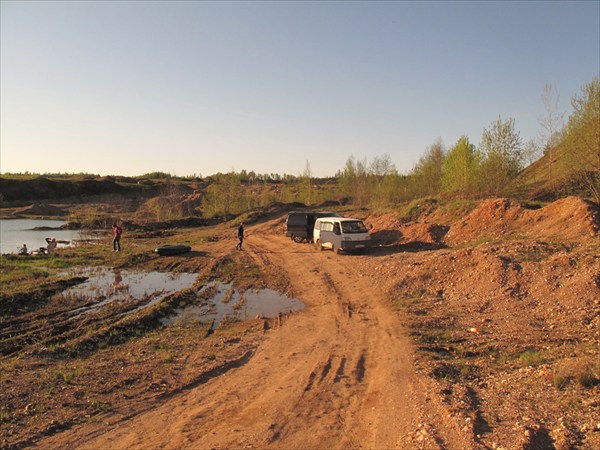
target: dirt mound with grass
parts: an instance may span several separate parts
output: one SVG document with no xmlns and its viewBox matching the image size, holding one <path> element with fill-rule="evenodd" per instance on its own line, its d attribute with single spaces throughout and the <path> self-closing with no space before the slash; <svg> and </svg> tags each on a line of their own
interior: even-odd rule
<svg viewBox="0 0 600 450">
<path fill-rule="evenodd" d="M 365 222 L 367 226 L 371 228 L 371 233 L 377 245 L 387 245 L 415 243 L 419 243 L 440 245 L 448 229 L 447 226 L 424 221 L 406 222 L 396 213 L 387 213 L 382 215 L 372 215 L 366 218 Z"/>
<path fill-rule="evenodd" d="M 566 197 L 541 208 L 535 209 L 506 198 L 496 198 L 484 201 L 471 211 L 458 218 L 439 212 L 441 208 L 431 211 L 409 221 L 397 212 L 369 215 L 364 222 L 370 227 L 376 245 L 383 246 L 414 244 L 418 243 L 453 246 L 486 242 L 506 238 L 536 239 L 561 242 L 597 239 L 600 228 L 600 209 L 594 204 L 577 197 Z"/>
<path fill-rule="evenodd" d="M 600 212 L 598 207 L 592 203 L 577 197 L 566 197 L 539 209 L 528 209 L 516 202 L 504 198 L 492 199 L 485 201 L 464 218 L 452 224 L 444 240 L 449 245 L 454 246 L 478 240 L 488 240 L 497 239 L 507 235 L 528 238 L 567 241 L 593 238 L 597 237 L 600 226 Z"/>
</svg>

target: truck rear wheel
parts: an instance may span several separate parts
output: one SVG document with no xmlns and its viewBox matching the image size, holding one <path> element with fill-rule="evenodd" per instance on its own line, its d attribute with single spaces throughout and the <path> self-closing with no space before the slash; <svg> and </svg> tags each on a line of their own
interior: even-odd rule
<svg viewBox="0 0 600 450">
<path fill-rule="evenodd" d="M 291 238 L 297 243 L 299 243 L 303 242 L 303 238 L 299 236 L 295 235 Z"/>
</svg>

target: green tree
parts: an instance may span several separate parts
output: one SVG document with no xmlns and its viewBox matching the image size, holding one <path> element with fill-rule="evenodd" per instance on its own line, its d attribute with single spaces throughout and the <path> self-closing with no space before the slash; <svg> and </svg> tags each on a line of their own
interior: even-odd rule
<svg viewBox="0 0 600 450">
<path fill-rule="evenodd" d="M 445 150 L 441 139 L 437 139 L 426 151 L 412 170 L 410 180 L 412 194 L 413 198 L 423 197 L 436 195 L 441 192 L 442 169 L 445 156 Z"/>
<path fill-rule="evenodd" d="M 226 174 L 219 173 L 211 177 L 213 181 L 211 185 L 207 188 L 203 204 L 204 214 L 210 217 L 220 215 L 228 216 L 234 214 L 244 211 L 247 207 L 247 200 L 241 185 L 239 175 L 233 172 Z"/>
<path fill-rule="evenodd" d="M 356 175 L 356 165 L 354 156 L 350 156 L 346 161 L 343 170 L 339 173 L 338 177 L 338 189 L 341 196 L 347 197 L 351 199 L 353 195 L 353 183 L 355 179 Z"/>
<path fill-rule="evenodd" d="M 514 119 L 510 118 L 504 121 L 499 117 L 488 129 L 484 129 L 480 146 L 483 159 L 478 171 L 477 182 L 481 188 L 481 192 L 486 195 L 505 195 L 522 167 L 523 153 L 523 146 L 520 134 L 515 128 Z"/>
<path fill-rule="evenodd" d="M 456 144 L 449 150 L 443 162 L 442 189 L 444 193 L 452 195 L 457 195 L 464 198 L 473 194 L 473 181 L 474 175 L 478 161 L 476 150 L 474 145 L 470 143 L 467 136 L 463 136 L 458 139 Z"/>
<path fill-rule="evenodd" d="M 569 175 L 578 179 L 589 191 L 596 202 L 600 204 L 600 78 L 596 77 L 583 87 L 581 94 L 574 96 L 571 101 L 573 112 L 568 120 L 565 134 L 561 143 L 561 153 L 560 163 L 566 170 Z"/>
<path fill-rule="evenodd" d="M 396 168 L 391 159 L 390 154 L 383 154 L 385 155 L 375 157 L 369 166 L 369 173 L 374 176 L 383 177 L 392 174 L 396 172 Z"/>
<path fill-rule="evenodd" d="M 346 162 L 345 166 L 338 178 L 338 189 L 343 196 L 349 197 L 355 206 L 363 207 L 367 205 L 369 197 L 368 186 L 368 176 L 366 160 L 357 160 L 351 155 Z"/>
<path fill-rule="evenodd" d="M 398 202 L 400 188 L 399 186 L 400 178 L 389 154 L 375 157 L 369 165 L 368 177 L 369 179 L 369 204 L 372 206 L 389 207 Z"/>
</svg>

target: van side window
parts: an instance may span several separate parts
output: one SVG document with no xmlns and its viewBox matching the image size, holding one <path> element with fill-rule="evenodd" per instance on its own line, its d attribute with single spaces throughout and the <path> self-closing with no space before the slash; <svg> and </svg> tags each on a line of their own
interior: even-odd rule
<svg viewBox="0 0 600 450">
<path fill-rule="evenodd" d="M 367 233 L 368 231 L 362 221 L 346 221 L 342 223 L 342 228 L 345 234 L 346 233 Z"/>
<path fill-rule="evenodd" d="M 333 233 L 337 235 L 341 235 L 341 231 L 339 223 L 335 223 L 333 226 Z"/>
<path fill-rule="evenodd" d="M 322 222 L 321 225 L 321 231 L 333 231 L 333 224 L 330 222 Z"/>
</svg>

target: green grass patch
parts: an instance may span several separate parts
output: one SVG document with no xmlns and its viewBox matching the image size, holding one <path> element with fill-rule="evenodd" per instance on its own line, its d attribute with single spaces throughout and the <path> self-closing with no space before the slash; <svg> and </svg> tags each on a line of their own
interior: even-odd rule
<svg viewBox="0 0 600 450">
<path fill-rule="evenodd" d="M 450 200 L 440 205 L 438 210 L 439 214 L 443 216 L 447 216 L 453 219 L 453 220 L 457 220 L 465 216 L 475 209 L 480 203 L 480 201 L 476 200 L 460 199 L 455 200 Z"/>
<path fill-rule="evenodd" d="M 53 370 L 52 375 L 54 379 L 65 384 L 69 384 L 73 381 L 82 377 L 85 375 L 85 369 L 81 366 L 70 367 L 66 366 L 62 366 L 57 368 Z"/>
<path fill-rule="evenodd" d="M 425 328 L 426 329 L 415 329 L 410 333 L 415 339 L 418 343 L 428 345 L 438 345 L 447 344 L 453 342 L 455 338 L 451 332 L 447 330 L 433 328 L 429 329 Z"/>
<path fill-rule="evenodd" d="M 546 362 L 546 358 L 539 352 L 535 350 L 527 350 L 518 355 L 517 360 L 519 364 L 524 367 L 531 366 L 538 366 Z"/>
<path fill-rule="evenodd" d="M 426 293 L 426 289 L 420 289 L 412 290 L 403 288 L 400 284 L 395 290 L 393 290 L 390 296 L 390 304 L 393 310 L 398 311 L 408 309 L 413 306 L 419 304 L 422 298 Z"/>
<path fill-rule="evenodd" d="M 419 218 L 425 214 L 428 214 L 434 211 L 438 206 L 438 200 L 434 198 L 422 198 L 411 201 L 405 208 L 400 211 L 400 220 L 404 223 L 414 222 L 419 220 Z"/>
</svg>

